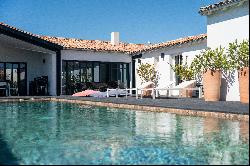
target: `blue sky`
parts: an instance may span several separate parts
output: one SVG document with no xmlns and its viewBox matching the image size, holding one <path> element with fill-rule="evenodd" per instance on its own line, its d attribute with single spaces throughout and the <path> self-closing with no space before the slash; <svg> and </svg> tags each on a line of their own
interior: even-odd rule
<svg viewBox="0 0 250 166">
<path fill-rule="evenodd" d="M 218 2 L 220 0 L 0 0 L 0 21 L 19 28 L 36 34 L 63 37 L 76 38 L 92 40 L 110 40 L 110 34 L 112 31 L 116 31 L 120 32 L 120 40 L 124 42 L 137 43 L 147 43 L 147 41 L 154 43 L 176 39 L 182 37 L 206 33 L 206 17 L 198 14 L 199 9 L 200 7 Z"/>
</svg>

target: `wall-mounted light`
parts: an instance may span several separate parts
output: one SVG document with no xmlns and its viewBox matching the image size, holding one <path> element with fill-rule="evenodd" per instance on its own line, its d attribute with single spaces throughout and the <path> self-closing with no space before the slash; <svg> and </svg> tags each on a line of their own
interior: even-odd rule
<svg viewBox="0 0 250 166">
<path fill-rule="evenodd" d="M 141 64 L 141 59 L 138 59 L 138 63 Z"/>
<path fill-rule="evenodd" d="M 163 53 L 161 53 L 161 57 L 163 60 L 164 61 L 165 54 Z"/>
</svg>

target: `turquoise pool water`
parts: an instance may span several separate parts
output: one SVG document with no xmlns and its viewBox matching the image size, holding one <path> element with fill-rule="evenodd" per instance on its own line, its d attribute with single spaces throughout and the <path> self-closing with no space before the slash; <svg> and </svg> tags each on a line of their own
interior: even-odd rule
<svg viewBox="0 0 250 166">
<path fill-rule="evenodd" d="M 104 107 L 93 107 L 76 104 L 57 102 L 21 102 L 19 103 L 0 103 L 0 164 L 249 164 L 249 123 L 209 118 L 183 116 L 166 113 L 158 113 L 117 109 L 113 109 Z"/>
</svg>

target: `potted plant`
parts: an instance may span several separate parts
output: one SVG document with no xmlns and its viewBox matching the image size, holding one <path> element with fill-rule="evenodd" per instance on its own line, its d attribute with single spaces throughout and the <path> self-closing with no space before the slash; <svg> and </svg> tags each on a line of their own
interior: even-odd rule
<svg viewBox="0 0 250 166">
<path fill-rule="evenodd" d="M 221 47 L 214 49 L 209 48 L 201 52 L 199 56 L 198 54 L 192 62 L 191 66 L 194 72 L 194 73 L 203 75 L 202 76 L 204 92 L 204 97 L 205 101 L 219 101 L 220 99 L 220 90 L 221 84 L 222 70 L 226 69 L 227 70 L 229 66 L 226 54 L 224 52 L 224 48 Z"/>
<path fill-rule="evenodd" d="M 238 71 L 239 88 L 240 94 L 240 101 L 243 103 L 249 103 L 249 40 L 244 40 L 240 43 L 237 42 L 237 39 L 235 42 L 229 43 L 228 52 L 229 58 L 230 56 L 231 65 L 233 69 L 237 69 Z"/>
<path fill-rule="evenodd" d="M 182 80 L 187 81 L 194 80 L 194 75 L 195 77 L 193 69 L 187 65 L 187 59 L 186 62 L 184 65 L 177 64 L 175 65 L 174 66 L 170 64 L 170 66 L 173 70 L 180 78 Z M 185 97 L 192 97 L 193 95 L 193 90 L 189 90 L 183 89 L 182 91 L 181 89 L 180 96 Z M 193 88 L 197 85 L 195 83 L 191 85 L 185 88 Z"/>
<path fill-rule="evenodd" d="M 145 83 L 152 82 L 152 84 L 150 84 L 146 87 L 143 88 L 155 88 L 153 87 L 157 84 L 158 78 L 158 73 L 155 68 L 154 65 L 148 64 L 150 63 L 144 63 L 146 64 L 142 64 L 138 67 L 137 71 L 137 75 L 138 74 L 142 81 L 142 83 Z M 151 90 L 147 90 L 149 91 L 144 91 L 142 95 L 145 96 L 150 96 L 152 92 Z"/>
</svg>

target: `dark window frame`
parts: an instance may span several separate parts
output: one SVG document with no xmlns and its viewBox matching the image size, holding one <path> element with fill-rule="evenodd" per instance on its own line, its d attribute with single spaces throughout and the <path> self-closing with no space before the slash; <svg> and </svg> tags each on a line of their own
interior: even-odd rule
<svg viewBox="0 0 250 166">
<path fill-rule="evenodd" d="M 107 69 L 108 71 L 106 73 L 107 75 L 106 80 L 107 78 L 106 82 L 111 81 L 112 77 L 112 64 L 116 64 L 119 66 L 116 69 L 122 70 L 121 77 L 121 81 L 123 82 L 125 80 L 124 75 L 124 66 L 126 66 L 126 78 L 127 76 L 126 83 L 129 88 L 130 86 L 130 82 L 129 67 L 129 63 L 121 62 L 110 62 L 94 61 L 90 61 L 72 60 L 62 60 L 62 64 L 65 63 L 67 64 L 61 66 L 66 66 L 66 69 L 62 69 L 62 75 L 64 70 L 65 73 L 66 71 L 65 75 L 66 73 L 65 81 L 66 85 L 62 85 L 62 87 L 64 86 L 68 86 L 68 72 L 69 74 L 68 66 L 68 62 L 74 62 L 72 63 L 78 62 L 80 67 L 81 62 L 82 63 L 85 63 L 87 69 L 87 64 L 90 63 L 92 64 L 92 71 L 91 76 L 92 78 L 90 82 L 95 82 L 96 84 L 94 77 L 95 77 L 94 72 L 94 65 L 97 64 L 99 65 L 99 79 L 98 77 L 99 82 L 101 82 L 101 78 L 100 73 L 101 75 L 100 68 L 101 64 L 107 65 Z M 65 92 L 66 94 L 70 94 L 67 92 L 67 88 L 64 89 L 66 89 Z M 120 68 L 120 64 L 122 64 L 122 68 Z M 74 69 L 74 64 L 73 66 L 73 71 Z M 82 74 L 80 70 L 80 75 Z M 60 78 L 63 79 L 63 77 Z"/>
<path fill-rule="evenodd" d="M 4 79 L 2 80 L 0 80 L 0 82 L 10 81 L 8 80 L 6 80 L 6 64 L 8 64 L 8 63 L 12 65 L 11 74 L 11 80 L 13 80 L 13 64 L 17 64 L 18 66 L 18 74 L 17 78 L 18 82 L 18 89 L 20 89 L 24 88 L 25 91 L 23 95 L 25 95 L 26 97 L 27 93 L 27 80 L 28 82 L 27 77 L 28 73 L 27 72 L 27 62 L 20 62 L 8 61 L 6 62 L 0 61 L 0 63 L 3 63 L 4 65 Z M 25 66 L 25 87 L 20 87 L 20 64 L 24 64 Z"/>
</svg>

